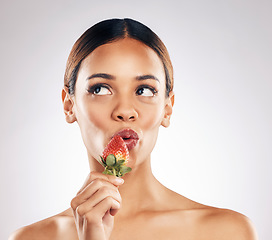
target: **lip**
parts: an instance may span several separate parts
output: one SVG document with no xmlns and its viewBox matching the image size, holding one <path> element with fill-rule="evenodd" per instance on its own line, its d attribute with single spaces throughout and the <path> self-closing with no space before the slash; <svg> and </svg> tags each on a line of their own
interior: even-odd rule
<svg viewBox="0 0 272 240">
<path fill-rule="evenodd" d="M 139 138 L 138 134 L 133 130 L 131 129 L 125 129 L 121 130 L 115 134 L 114 135 L 113 137 L 117 135 L 118 135 L 123 138 L 123 139 L 127 146 L 128 150 L 131 150 L 132 149 L 137 145 Z"/>
</svg>

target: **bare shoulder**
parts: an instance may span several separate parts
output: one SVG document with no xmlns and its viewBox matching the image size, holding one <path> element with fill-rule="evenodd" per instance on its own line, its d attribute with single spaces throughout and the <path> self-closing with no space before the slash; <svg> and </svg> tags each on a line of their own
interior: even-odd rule
<svg viewBox="0 0 272 240">
<path fill-rule="evenodd" d="M 207 206 L 199 204 L 196 208 L 191 210 L 192 218 L 194 222 L 198 232 L 201 237 L 200 239 L 207 239 L 211 240 L 213 239 L 230 240 L 228 239 L 237 240 L 257 240 L 257 235 L 253 225 L 249 218 L 242 214 L 228 209 L 224 209 Z"/>
<path fill-rule="evenodd" d="M 257 240 L 257 236 L 254 228 L 252 223 L 249 218 L 242 214 L 231 210 L 218 208 L 208 207 L 200 219 L 199 223 L 206 228 L 202 230 L 209 232 L 213 232 L 213 236 L 217 236 L 215 239 L 221 238 L 219 239 L 246 240 Z"/>
<path fill-rule="evenodd" d="M 206 240 L 207 239 L 211 240 L 215 239 L 226 240 L 232 239 L 233 240 L 257 240 L 257 236 L 254 228 L 252 223 L 249 218 L 242 214 L 228 209 L 223 209 L 209 206 L 201 204 L 184 197 L 180 195 L 175 194 L 171 202 L 174 203 L 176 211 L 174 215 L 175 222 L 179 222 L 179 226 L 177 225 L 177 229 L 181 227 L 187 225 L 186 229 L 189 233 L 190 230 L 190 236 L 194 235 L 196 239 Z"/>
<path fill-rule="evenodd" d="M 55 217 L 50 217 L 52 218 L 45 219 L 43 220 L 21 228 L 16 231 L 10 236 L 9 240 L 19 240 L 42 239 L 40 240 L 47 239 L 55 239 L 55 234 L 56 236 L 58 225 L 57 227 L 57 222 Z"/>
<path fill-rule="evenodd" d="M 64 213 L 59 214 L 40 221 L 27 226 L 23 227 L 12 233 L 8 240 L 47 240 L 70 239 L 73 235 L 73 239 L 76 239 L 75 237 L 74 230 L 74 223 L 72 218 L 64 212 Z M 65 236 L 67 233 L 67 237 Z"/>
</svg>

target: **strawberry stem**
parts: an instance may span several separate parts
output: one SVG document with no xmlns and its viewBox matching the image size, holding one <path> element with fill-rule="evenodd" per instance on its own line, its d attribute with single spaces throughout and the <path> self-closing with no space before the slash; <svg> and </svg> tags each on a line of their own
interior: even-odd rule
<svg viewBox="0 0 272 240">
<path fill-rule="evenodd" d="M 109 175 L 113 175 L 119 177 L 125 176 L 124 175 L 132 170 L 131 168 L 126 166 L 126 164 L 125 160 L 121 160 L 117 161 L 116 160 L 115 156 L 112 154 L 110 155 L 113 155 L 108 158 L 107 156 L 107 161 L 105 161 L 101 156 L 101 160 L 99 162 L 104 168 L 103 174 Z"/>
</svg>

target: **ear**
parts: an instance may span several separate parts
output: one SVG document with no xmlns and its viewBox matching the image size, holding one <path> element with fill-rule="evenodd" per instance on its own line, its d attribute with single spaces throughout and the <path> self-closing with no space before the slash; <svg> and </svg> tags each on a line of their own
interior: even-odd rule
<svg viewBox="0 0 272 240">
<path fill-rule="evenodd" d="M 174 105 L 175 96 L 173 91 L 172 90 L 169 94 L 169 97 L 167 97 L 164 111 L 164 116 L 161 123 L 162 126 L 167 127 L 170 125 L 170 119 L 172 114 L 172 110 Z"/>
<path fill-rule="evenodd" d="M 72 123 L 76 121 L 77 120 L 73 109 L 74 102 L 71 96 L 68 91 L 68 89 L 65 85 L 64 88 L 62 90 L 62 99 L 64 111 L 66 120 L 68 123 Z"/>
</svg>

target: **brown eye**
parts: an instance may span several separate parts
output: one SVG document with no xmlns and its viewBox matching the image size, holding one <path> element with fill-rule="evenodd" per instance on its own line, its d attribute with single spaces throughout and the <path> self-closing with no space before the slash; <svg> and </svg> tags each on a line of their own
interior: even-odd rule
<svg viewBox="0 0 272 240">
<path fill-rule="evenodd" d="M 87 91 L 95 95 L 111 95 L 111 91 L 109 90 L 108 86 L 100 85 L 97 85 L 93 86 Z"/>
<path fill-rule="evenodd" d="M 142 96 L 151 97 L 155 95 L 155 93 L 156 93 L 158 92 L 154 89 L 150 87 L 144 86 L 140 87 L 139 87 L 136 92 L 136 94 Z"/>
</svg>

